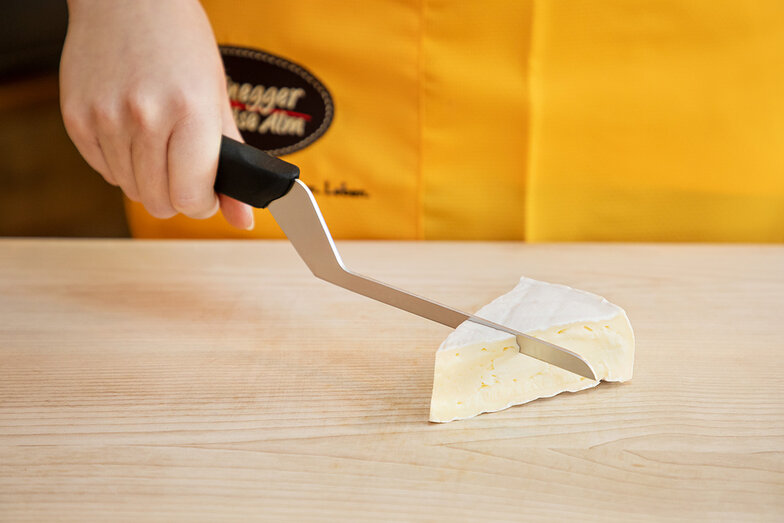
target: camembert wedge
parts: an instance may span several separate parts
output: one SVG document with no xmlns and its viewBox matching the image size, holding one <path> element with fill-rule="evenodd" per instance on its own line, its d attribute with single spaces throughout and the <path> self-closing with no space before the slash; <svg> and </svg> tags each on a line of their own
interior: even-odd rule
<svg viewBox="0 0 784 523">
<path fill-rule="evenodd" d="M 496 411 L 544 397 L 550 397 L 565 391 L 576 391 L 596 386 L 600 382 L 587 379 L 519 353 L 516 341 L 509 334 L 470 322 L 465 322 L 449 335 L 441 345 L 436 356 L 433 391 L 429 419 L 434 422 L 445 422 L 472 417 L 481 413 Z M 513 290 L 489 303 L 477 312 L 478 316 L 559 345 L 578 353 L 590 363 L 601 381 L 626 381 L 632 378 L 634 354 L 634 338 L 632 329 L 624 310 L 600 296 L 561 285 L 523 278 Z"/>
</svg>

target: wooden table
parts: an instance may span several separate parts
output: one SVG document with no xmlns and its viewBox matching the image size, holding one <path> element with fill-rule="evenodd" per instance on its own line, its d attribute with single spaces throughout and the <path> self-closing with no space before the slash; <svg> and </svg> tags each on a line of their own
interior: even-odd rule
<svg viewBox="0 0 784 523">
<path fill-rule="evenodd" d="M 471 311 L 514 286 L 520 274 L 598 292 L 627 309 L 638 338 L 634 381 L 607 385 L 449 424 L 428 423 L 434 351 L 449 330 L 313 279 L 287 242 L 185 242 L 4 240 L 0 242 L 0 520 L 134 521 L 361 520 L 486 521 L 543 518 L 591 520 L 783 520 L 784 504 L 784 247 L 768 246 L 617 245 L 607 244 L 533 245 L 494 243 L 342 243 L 343 256 L 354 269 Z"/>
</svg>

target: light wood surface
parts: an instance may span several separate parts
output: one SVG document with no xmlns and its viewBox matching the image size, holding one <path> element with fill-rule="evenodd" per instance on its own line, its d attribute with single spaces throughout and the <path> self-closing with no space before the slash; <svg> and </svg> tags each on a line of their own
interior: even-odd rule
<svg viewBox="0 0 784 523">
<path fill-rule="evenodd" d="M 520 519 L 774 521 L 784 519 L 784 247 L 767 246 L 615 245 L 540 245 L 460 243 L 341 243 L 347 264 L 362 272 L 471 312 L 512 287 L 521 274 L 597 292 L 626 308 L 637 336 L 635 378 L 627 384 L 611 384 L 441 426 L 427 422 L 434 352 L 449 330 L 313 279 L 287 242 L 173 242 L 0 240 L 0 521 L 209 521 L 286 520 L 515 521 Z"/>
</svg>

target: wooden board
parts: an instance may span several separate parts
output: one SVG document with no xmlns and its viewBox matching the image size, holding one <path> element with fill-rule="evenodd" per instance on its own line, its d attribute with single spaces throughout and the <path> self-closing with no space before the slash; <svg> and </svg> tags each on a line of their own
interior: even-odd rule
<svg viewBox="0 0 784 523">
<path fill-rule="evenodd" d="M 784 507 L 784 248 L 773 246 L 616 245 L 609 244 L 529 245 L 509 243 L 342 243 L 345 261 L 361 272 L 471 311 L 511 288 L 522 274 L 599 293 L 626 308 L 637 335 L 635 377 L 629 384 L 609 384 L 450 424 L 428 423 L 434 351 L 449 330 L 313 279 L 286 242 L 173 242 L 0 240 L 0 520 L 136 521 L 321 520 L 485 521 L 542 518 L 593 520 L 783 520 Z"/>
</svg>

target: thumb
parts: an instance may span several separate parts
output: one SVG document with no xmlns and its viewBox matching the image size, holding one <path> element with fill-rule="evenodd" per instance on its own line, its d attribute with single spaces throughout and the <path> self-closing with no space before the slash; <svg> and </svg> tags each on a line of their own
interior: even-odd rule
<svg viewBox="0 0 784 523">
<path fill-rule="evenodd" d="M 252 207 L 244 203 L 223 194 L 219 194 L 220 209 L 226 220 L 229 224 L 237 228 L 247 230 L 252 230 L 254 226 L 254 216 Z M 222 114 L 222 134 L 239 141 L 243 141 L 242 137 L 234 121 L 232 113 L 227 98 Z"/>
</svg>

